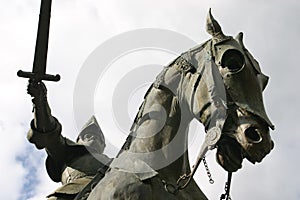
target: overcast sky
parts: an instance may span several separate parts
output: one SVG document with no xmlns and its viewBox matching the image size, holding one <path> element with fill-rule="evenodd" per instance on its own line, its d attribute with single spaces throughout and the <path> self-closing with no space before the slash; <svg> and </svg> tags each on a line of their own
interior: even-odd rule
<svg viewBox="0 0 300 200">
<path fill-rule="evenodd" d="M 214 15 L 221 25 L 225 34 L 234 36 L 240 31 L 244 32 L 245 45 L 260 63 L 263 72 L 271 77 L 264 94 L 265 105 L 268 114 L 275 125 L 277 130 L 271 132 L 275 145 L 274 150 L 259 164 L 253 165 L 244 160 L 243 169 L 233 174 L 232 190 L 233 199 L 251 200 L 256 199 L 263 200 L 267 199 L 278 200 L 286 199 L 293 200 L 300 199 L 299 151 L 299 90 L 298 86 L 300 70 L 299 66 L 300 2 L 296 0 L 267 0 L 263 1 L 217 0 L 129 0 L 125 1 L 109 0 L 53 0 L 50 39 L 47 71 L 54 74 L 59 73 L 63 79 L 57 83 L 47 83 L 49 100 L 53 113 L 63 125 L 63 134 L 74 140 L 82 123 L 74 122 L 73 93 L 79 72 L 89 55 L 102 43 L 119 34 L 136 29 L 145 28 L 167 29 L 182 34 L 200 44 L 210 37 L 205 31 L 205 22 L 208 8 L 211 7 Z M 1 94 L 0 115 L 0 131 L 2 142 L 0 149 L 1 192 L 0 199 L 19 200 L 35 200 L 42 199 L 57 187 L 48 177 L 44 167 L 45 152 L 36 150 L 26 139 L 26 133 L 32 118 L 30 97 L 26 93 L 27 80 L 16 77 L 18 69 L 31 70 L 33 59 L 40 0 L 0 0 L 0 90 Z M 200 187 L 209 199 L 218 199 L 223 190 L 226 174 L 214 161 L 214 152 L 208 155 L 208 163 L 216 183 L 209 185 L 202 165 L 196 175 Z M 165 65 L 173 59 L 174 55 L 159 51 L 149 52 L 148 60 L 145 51 L 140 55 L 136 54 L 138 62 L 134 62 L 134 56 L 130 59 L 123 58 L 111 65 L 118 70 L 118 65 L 127 64 L 134 67 L 154 63 L 149 60 L 152 57 L 156 65 Z M 109 88 L 109 81 L 100 82 L 95 97 L 103 105 L 94 110 L 101 125 L 111 110 L 109 97 L 105 105 L 106 95 L 100 87 Z M 150 85 L 146 82 L 133 92 L 128 106 L 128 113 L 134 118 L 145 89 Z M 202 136 L 195 136 L 191 150 L 191 160 L 193 161 Z M 115 141 L 109 130 L 103 132 L 112 146 L 122 146 L 122 139 Z M 193 122 L 194 129 L 203 135 L 202 127 Z M 109 112 L 101 112 L 104 106 Z M 112 156 L 114 152 L 106 152 Z"/>
</svg>

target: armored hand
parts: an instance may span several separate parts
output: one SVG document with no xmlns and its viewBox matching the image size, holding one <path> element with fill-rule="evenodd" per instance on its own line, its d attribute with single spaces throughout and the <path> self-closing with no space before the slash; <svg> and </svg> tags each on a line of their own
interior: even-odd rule
<svg viewBox="0 0 300 200">
<path fill-rule="evenodd" d="M 37 130 L 41 132 L 48 132 L 54 129 L 55 125 L 55 121 L 52 115 L 51 116 L 51 111 L 47 101 L 47 90 L 45 84 L 41 81 L 37 82 L 30 79 L 27 89 L 27 93 L 31 95 L 33 97 L 32 101 L 33 103 L 33 107 L 35 116 L 34 121 L 34 125 Z"/>
<path fill-rule="evenodd" d="M 31 97 L 36 98 L 41 98 L 45 97 L 46 98 L 47 93 L 47 89 L 45 85 L 42 81 L 37 82 L 31 79 L 30 78 L 27 89 L 27 93 L 31 95 Z"/>
</svg>

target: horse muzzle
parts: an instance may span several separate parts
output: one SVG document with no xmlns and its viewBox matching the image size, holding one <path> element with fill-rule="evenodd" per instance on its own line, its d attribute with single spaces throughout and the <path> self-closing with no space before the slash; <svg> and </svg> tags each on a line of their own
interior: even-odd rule
<svg viewBox="0 0 300 200">
<path fill-rule="evenodd" d="M 239 109 L 230 109 L 225 123 L 222 132 L 222 137 L 218 143 L 217 160 L 218 162 L 225 170 L 233 172 L 236 171 L 242 167 L 242 160 L 245 158 L 252 163 L 261 162 L 264 158 L 274 147 L 274 143 L 271 139 L 269 128 L 268 124 L 259 117 L 252 114 L 248 112 L 243 111 Z"/>
<path fill-rule="evenodd" d="M 234 135 L 235 136 L 237 141 L 241 146 L 243 150 L 244 157 L 252 163 L 254 164 L 257 162 L 261 162 L 266 155 L 270 153 L 270 152 L 274 147 L 274 143 L 271 139 L 269 129 L 265 124 L 242 124 Z"/>
</svg>

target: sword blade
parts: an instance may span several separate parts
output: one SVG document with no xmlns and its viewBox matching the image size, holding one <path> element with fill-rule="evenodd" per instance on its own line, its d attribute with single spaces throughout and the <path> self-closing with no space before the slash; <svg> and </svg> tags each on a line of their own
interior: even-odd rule
<svg viewBox="0 0 300 200">
<path fill-rule="evenodd" d="M 32 72 L 27 72 L 20 70 L 16 73 L 19 77 L 28 78 L 32 80 L 39 81 L 43 80 L 52 81 L 59 81 L 60 79 L 60 75 L 56 75 L 46 74 L 47 55 L 48 49 L 49 32 L 50 26 L 51 8 L 52 0 L 41 0 L 40 12 L 39 19 L 38 27 L 36 44 L 35 48 L 35 52 L 33 64 L 33 68 Z"/>
<path fill-rule="evenodd" d="M 42 0 L 41 2 L 38 27 L 37 35 L 33 65 L 33 70 L 32 72 L 38 75 L 43 75 L 46 73 L 47 55 L 48 50 L 49 30 L 50 26 L 51 8 L 52 0 Z"/>
</svg>

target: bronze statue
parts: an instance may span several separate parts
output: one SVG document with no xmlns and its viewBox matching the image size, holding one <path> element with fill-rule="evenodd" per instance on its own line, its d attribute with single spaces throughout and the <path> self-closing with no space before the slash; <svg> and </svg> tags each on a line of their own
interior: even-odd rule
<svg viewBox="0 0 300 200">
<path fill-rule="evenodd" d="M 213 38 L 185 52 L 164 68 L 147 92 L 126 141 L 118 155 L 112 162 L 103 154 L 104 140 L 101 130 L 94 117 L 81 132 L 77 144 L 61 136 L 61 126 L 57 119 L 52 116 L 47 100 L 45 87 L 43 80 L 57 81 L 59 77 L 45 74 L 47 43 L 38 35 L 33 73 L 19 71 L 18 75 L 29 78 L 28 92 L 33 98 L 35 116 L 28 134 L 29 141 L 35 144 L 38 149 L 45 148 L 48 154 L 46 165 L 49 176 L 55 181 L 62 181 L 64 185 L 48 197 L 52 199 L 60 199 L 119 200 L 127 199 L 134 200 L 163 200 L 167 199 L 176 200 L 186 199 L 190 200 L 207 199 L 194 180 L 193 176 L 199 164 L 204 158 L 207 151 L 217 147 L 216 157 L 218 162 L 229 174 L 229 183 L 233 172 L 241 168 L 244 157 L 252 163 L 260 162 L 272 149 L 274 145 L 269 132 L 269 128 L 274 129 L 264 109 L 262 93 L 268 83 L 268 77 L 263 74 L 258 63 L 243 44 L 243 33 L 234 38 L 223 33 L 219 24 L 209 12 L 207 19 L 207 31 Z M 196 164 L 190 169 L 188 157 L 188 130 L 190 121 L 195 118 L 203 124 L 207 133 L 205 140 L 200 149 Z M 94 138 L 97 134 L 103 139 L 91 141 L 87 129 L 92 130 Z M 47 38 L 47 27 L 39 27 L 39 33 Z M 229 199 L 229 185 L 227 192 L 220 198 Z M 43 0 L 42 2 L 51 2 L 51 0 Z"/>
<path fill-rule="evenodd" d="M 136 117 L 129 136 L 118 157 L 111 162 L 110 169 L 89 195 L 88 200 L 114 200 L 129 199 L 133 200 L 147 199 L 163 200 L 167 199 L 178 200 L 186 199 L 191 200 L 207 199 L 194 180 L 193 175 L 197 167 L 208 149 L 217 148 L 216 158 L 218 162 L 229 174 L 229 183 L 232 173 L 242 168 L 242 162 L 244 158 L 253 163 L 260 162 L 272 149 L 274 144 L 270 137 L 269 128 L 274 129 L 273 125 L 268 118 L 263 105 L 262 93 L 268 83 L 268 77 L 263 74 L 258 63 L 243 44 L 243 34 L 239 33 L 236 38 L 223 34 L 220 25 L 209 12 L 207 19 L 207 31 L 213 38 L 184 53 L 164 68 L 148 91 Z M 204 124 L 207 133 L 205 141 L 201 148 L 197 161 L 192 170 L 189 165 L 187 143 L 189 122 L 194 118 Z M 228 189 L 221 199 L 229 199 L 229 184 Z"/>
</svg>

